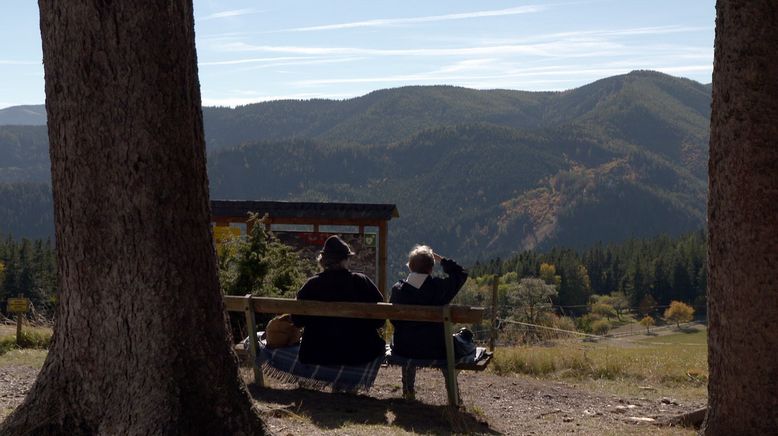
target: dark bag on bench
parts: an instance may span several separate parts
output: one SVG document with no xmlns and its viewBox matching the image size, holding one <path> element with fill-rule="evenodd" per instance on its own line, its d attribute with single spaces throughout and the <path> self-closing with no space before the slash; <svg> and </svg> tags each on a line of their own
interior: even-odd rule
<svg viewBox="0 0 778 436">
<path fill-rule="evenodd" d="M 455 357 L 459 358 L 471 355 L 476 353 L 476 346 L 473 340 L 473 333 L 469 329 L 462 327 L 457 333 L 453 334 L 454 340 L 454 347 Z"/>
</svg>

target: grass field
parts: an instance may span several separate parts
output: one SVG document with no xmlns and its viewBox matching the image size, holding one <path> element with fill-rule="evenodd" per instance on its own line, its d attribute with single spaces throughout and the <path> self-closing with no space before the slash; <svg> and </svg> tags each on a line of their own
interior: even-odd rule
<svg viewBox="0 0 778 436">
<path fill-rule="evenodd" d="M 493 370 L 499 374 L 518 373 L 544 379 L 571 381 L 620 394 L 641 392 L 670 394 L 685 398 L 705 398 L 708 374 L 707 361 L 707 335 L 703 328 L 648 338 L 638 336 L 629 338 L 592 343 L 570 340 L 557 342 L 552 346 L 532 346 L 497 349 Z"/>
<path fill-rule="evenodd" d="M 0 367 L 8 366 L 12 365 L 17 366 L 26 366 L 37 369 L 41 368 L 48 352 L 42 349 L 15 349 L 0 355 Z"/>
<path fill-rule="evenodd" d="M 0 328 L 0 358 L 12 351 L 21 351 L 18 349 L 30 349 L 45 350 L 49 346 L 52 336 L 52 332 L 51 328 L 45 327 L 38 327 L 24 326 L 22 332 L 21 343 L 17 345 L 16 334 L 16 330 L 15 326 L 10 326 L 2 325 Z"/>
</svg>

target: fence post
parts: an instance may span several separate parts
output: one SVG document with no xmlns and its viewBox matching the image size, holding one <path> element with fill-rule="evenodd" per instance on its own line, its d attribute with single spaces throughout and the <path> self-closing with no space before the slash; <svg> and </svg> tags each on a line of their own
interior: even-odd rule
<svg viewBox="0 0 778 436">
<path fill-rule="evenodd" d="M 493 278 L 492 287 L 491 303 L 491 307 L 492 315 L 491 320 L 490 337 L 489 348 L 491 352 L 494 352 L 496 344 L 497 330 L 497 305 L 498 291 L 499 277 L 495 274 Z"/>
<path fill-rule="evenodd" d="M 249 357 L 253 371 L 254 381 L 260 387 L 264 386 L 263 374 L 260 365 L 259 367 L 256 360 L 259 347 L 259 343 L 257 337 L 254 309 L 252 303 L 251 294 L 247 294 L 244 298 L 245 300 L 244 310 L 249 338 Z"/>
<path fill-rule="evenodd" d="M 450 306 L 448 305 L 443 306 L 444 332 L 446 351 L 447 366 L 446 371 L 447 376 L 446 379 L 447 390 L 449 405 L 455 407 L 459 405 L 459 394 L 457 386 L 457 376 L 455 366 L 455 362 L 454 341 L 452 327 Z"/>
</svg>

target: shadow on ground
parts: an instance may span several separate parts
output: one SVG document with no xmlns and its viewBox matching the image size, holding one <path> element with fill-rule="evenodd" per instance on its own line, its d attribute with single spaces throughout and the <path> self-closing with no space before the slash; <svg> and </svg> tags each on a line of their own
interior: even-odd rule
<svg viewBox="0 0 778 436">
<path fill-rule="evenodd" d="M 297 415 L 309 418 L 312 424 L 324 430 L 334 430 L 350 424 L 377 425 L 387 425 L 396 426 L 410 432 L 440 434 L 464 433 L 491 434 L 501 434 L 491 429 L 487 424 L 471 413 L 464 411 L 455 411 L 446 406 L 430 405 L 415 401 L 408 401 L 400 399 L 379 399 L 368 396 L 325 392 L 303 389 L 278 389 L 250 386 L 249 390 L 255 400 L 270 406 L 270 413 Z"/>
</svg>

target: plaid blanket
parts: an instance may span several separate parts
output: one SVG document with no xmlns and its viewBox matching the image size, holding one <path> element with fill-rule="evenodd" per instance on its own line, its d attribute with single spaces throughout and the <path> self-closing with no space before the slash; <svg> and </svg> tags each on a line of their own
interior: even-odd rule
<svg viewBox="0 0 778 436">
<path fill-rule="evenodd" d="M 389 345 L 387 345 L 386 358 L 385 360 L 387 364 L 409 367 L 429 367 L 442 368 L 446 367 L 447 363 L 446 359 L 417 359 L 400 356 L 392 353 L 392 351 Z M 460 358 L 456 360 L 456 364 L 465 364 L 478 362 L 485 357 L 486 348 L 481 347 L 477 347 L 476 352 Z"/>
<path fill-rule="evenodd" d="M 304 364 L 298 360 L 299 345 L 288 347 L 271 349 L 267 348 L 264 340 L 260 340 L 256 363 L 262 368 L 264 373 L 282 382 L 297 383 L 306 388 L 319 389 L 330 387 L 334 390 L 355 392 L 359 390 L 368 391 L 372 386 L 382 363 L 408 367 L 428 367 L 445 368 L 447 363 L 445 359 L 414 359 L 393 354 L 390 346 L 386 345 L 386 354 L 363 366 L 331 366 Z M 485 357 L 486 348 L 477 347 L 476 352 L 458 359 L 455 363 L 474 363 Z M 249 337 L 243 340 L 247 350 Z M 263 332 L 258 332 L 259 337 Z"/>
<path fill-rule="evenodd" d="M 259 352 L 257 354 L 257 364 L 261 366 L 265 374 L 283 382 L 298 383 L 306 388 L 321 389 L 328 387 L 338 391 L 348 391 L 369 390 L 374 382 L 379 368 L 385 358 L 382 356 L 362 366 L 330 366 L 306 364 L 298 361 L 299 345 L 289 347 L 270 349 L 265 346 L 265 342 L 261 340 Z"/>
</svg>

